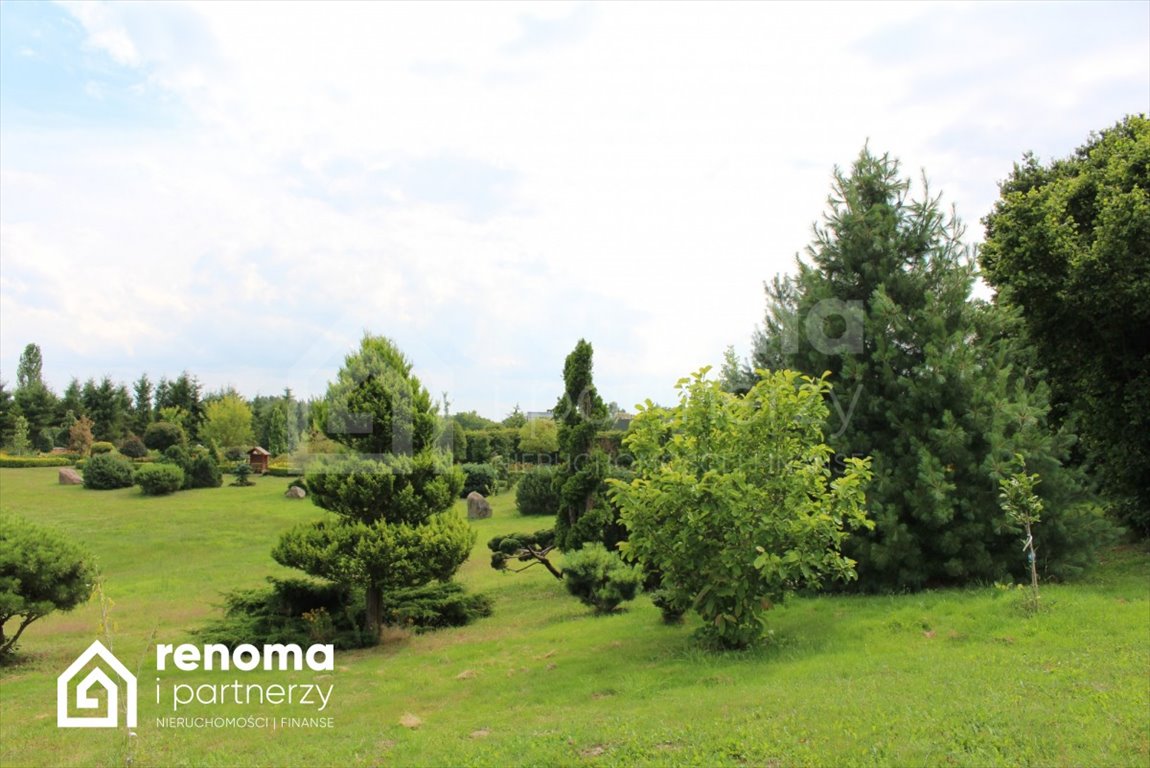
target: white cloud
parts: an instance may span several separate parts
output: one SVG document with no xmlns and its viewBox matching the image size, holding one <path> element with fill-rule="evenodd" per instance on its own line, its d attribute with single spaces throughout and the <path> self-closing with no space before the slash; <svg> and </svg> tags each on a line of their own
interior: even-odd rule
<svg viewBox="0 0 1150 768">
<path fill-rule="evenodd" d="M 3 360 L 7 370 L 27 340 L 43 345 L 50 374 L 54 350 L 66 344 L 77 366 L 114 358 L 135 371 L 171 363 L 268 393 L 286 385 L 318 392 L 348 349 L 339 347 L 316 385 L 315 345 L 353 345 L 363 327 L 396 336 L 434 391 L 450 388 L 456 407 L 497 415 L 513 406 L 548 407 L 558 391 L 563 356 L 581 335 L 595 343 L 602 394 L 629 405 L 648 396 L 667 401 L 676 378 L 719 357 L 728 342 L 743 346 L 762 311 L 761 281 L 789 268 L 824 207 L 832 166 L 848 164 L 865 141 L 903 157 L 908 174 L 923 168 L 970 224 L 973 236 L 1011 162 L 1031 147 L 1061 155 L 1126 112 L 1146 110 L 1146 39 L 1058 54 L 1038 35 L 1024 36 L 986 7 L 895 4 L 547 4 L 213 3 L 181 5 L 85 3 L 67 6 L 86 30 L 88 44 L 137 76 L 137 88 L 173 107 L 173 118 L 160 127 L 118 125 L 87 132 L 3 124 Z M 1098 102 L 1100 88 L 1133 80 L 1143 95 Z M 1031 5 L 1036 30 L 1058 10 Z"/>
</svg>

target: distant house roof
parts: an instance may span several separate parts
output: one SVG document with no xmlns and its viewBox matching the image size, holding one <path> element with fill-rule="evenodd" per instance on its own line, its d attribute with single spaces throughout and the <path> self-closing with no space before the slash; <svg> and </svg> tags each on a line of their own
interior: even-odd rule
<svg viewBox="0 0 1150 768">
<path fill-rule="evenodd" d="M 525 417 L 528 422 L 543 419 L 553 419 L 553 412 L 549 410 L 547 411 L 530 411 L 526 412 Z"/>
<path fill-rule="evenodd" d="M 247 453 L 250 455 L 259 455 L 270 456 L 270 452 L 260 446 L 256 446 Z"/>
</svg>

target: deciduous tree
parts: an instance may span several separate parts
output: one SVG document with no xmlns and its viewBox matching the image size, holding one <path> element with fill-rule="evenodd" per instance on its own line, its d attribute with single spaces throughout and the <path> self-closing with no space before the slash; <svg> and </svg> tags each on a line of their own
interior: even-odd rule
<svg viewBox="0 0 1150 768">
<path fill-rule="evenodd" d="M 1045 164 L 1028 153 L 1001 185 L 1001 196 L 986 221 L 986 240 L 979 257 L 987 281 L 997 289 L 997 302 L 1021 310 L 1026 335 L 1050 384 L 1055 420 L 1073 425 L 1081 438 L 1080 455 L 1120 507 L 1125 522 L 1150 534 L 1150 121 L 1144 116 L 1131 116 L 1090 139 L 1070 157 Z"/>
<path fill-rule="evenodd" d="M 629 483 L 612 481 L 613 492 L 630 535 L 620 548 L 650 571 L 661 573 L 663 598 L 680 610 L 693 607 L 704 620 L 701 636 L 724 647 L 745 647 L 764 633 L 764 612 L 795 587 L 820 587 L 824 581 L 854 579 L 854 562 L 839 552 L 848 530 L 872 525 L 865 517 L 864 484 L 869 478 L 869 459 L 849 458 L 837 476 L 831 472 L 832 449 L 823 441 L 827 412 L 824 398 L 830 388 L 825 379 L 802 378 L 791 370 L 765 375 L 743 397 L 724 391 L 722 383 L 706 379 L 706 369 L 678 383 L 679 405 L 664 409 L 648 402 L 633 423 L 624 443 L 635 457 L 636 478 Z"/>
<path fill-rule="evenodd" d="M 246 401 L 237 392 L 229 391 L 222 396 L 214 399 L 206 404 L 204 421 L 200 431 L 201 439 L 214 442 L 218 446 L 245 446 L 250 444 L 253 438 L 252 423 L 252 412 Z"/>
</svg>

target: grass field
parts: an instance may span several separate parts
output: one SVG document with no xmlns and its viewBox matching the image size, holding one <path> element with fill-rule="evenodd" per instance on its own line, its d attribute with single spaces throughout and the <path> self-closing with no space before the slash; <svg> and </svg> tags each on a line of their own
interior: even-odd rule
<svg viewBox="0 0 1150 768">
<path fill-rule="evenodd" d="M 469 627 L 416 636 L 393 633 L 381 648 L 337 654 L 335 672 L 157 672 L 153 643 L 190 642 L 190 632 L 215 615 L 222 590 L 259 586 L 267 575 L 291 573 L 273 563 L 268 552 L 283 529 L 319 514 L 310 502 L 285 500 L 285 479 L 259 478 L 255 487 L 188 491 L 164 498 L 144 498 L 135 489 L 101 492 L 56 485 L 56 469 L 4 469 L 0 471 L 0 508 L 55 527 L 82 541 L 100 560 L 116 655 L 140 673 L 139 726 L 132 737 L 123 730 L 57 729 L 55 677 L 101 632 L 99 602 L 34 623 L 22 640 L 22 663 L 0 669 L 0 766 L 163 766 L 320 765 L 324 766 L 603 765 L 1150 766 L 1150 551 L 1131 547 L 1115 550 L 1081 583 L 1043 586 L 1044 613 L 1028 618 L 1019 610 L 1017 595 L 993 587 L 886 597 L 797 598 L 771 614 L 772 642 L 749 653 L 719 654 L 698 650 L 689 639 L 694 624 L 663 626 L 657 610 L 643 597 L 618 616 L 594 617 L 541 568 L 515 575 L 491 571 L 484 543 L 497 532 L 543 528 L 547 520 L 517 518 L 510 495 L 494 498 L 495 518 L 474 523 L 480 538 L 460 577 L 468 586 L 495 596 L 495 614 Z M 159 728 L 156 718 L 172 714 L 168 692 L 155 702 L 155 677 L 192 684 L 229 683 L 239 674 L 248 683 L 303 682 L 332 685 L 331 728 Z M 178 714 L 222 716 L 314 716 L 314 706 L 227 704 L 189 706 Z"/>
</svg>

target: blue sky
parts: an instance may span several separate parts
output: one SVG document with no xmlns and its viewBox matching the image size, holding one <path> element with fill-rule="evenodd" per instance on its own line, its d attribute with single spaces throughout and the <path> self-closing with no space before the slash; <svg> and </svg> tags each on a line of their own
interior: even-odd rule
<svg viewBox="0 0 1150 768">
<path fill-rule="evenodd" d="M 719 359 L 728 343 L 744 354 L 763 309 L 762 281 L 790 268 L 824 209 L 832 169 L 849 163 L 864 143 L 902 158 L 908 176 L 925 173 L 977 242 L 1000 181 L 1027 149 L 1046 159 L 1068 155 L 1089 136 L 1133 112 L 1150 112 L 1150 3 L 762 4 L 39 3 L 0 1 L 0 377 L 13 384 L 18 356 L 28 341 L 42 345 L 48 382 L 59 391 L 71 377 L 196 374 L 209 390 L 232 384 L 249 396 L 283 389 L 319 395 L 365 329 L 394 337 L 433 393 L 448 392 L 454 408 L 501 417 L 517 403 L 528 410 L 550 408 L 559 392 L 563 359 L 581 336 L 594 343 L 599 391 L 627 408 L 646 398 L 669 401 L 677 378 Z"/>
</svg>

